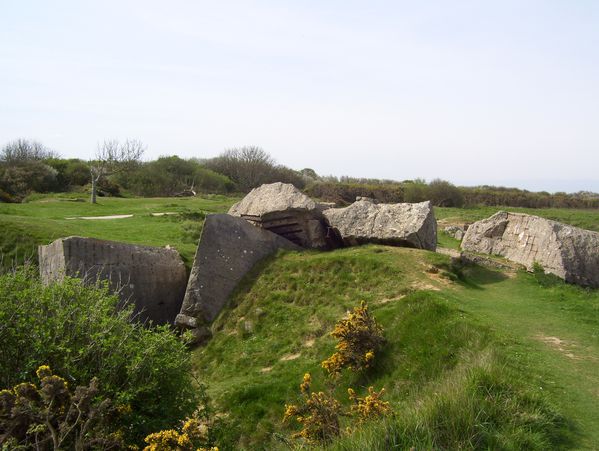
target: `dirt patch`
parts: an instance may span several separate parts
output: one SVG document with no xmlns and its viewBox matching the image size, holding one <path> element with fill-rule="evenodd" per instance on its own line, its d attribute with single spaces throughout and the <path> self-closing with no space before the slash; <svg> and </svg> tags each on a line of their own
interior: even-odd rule
<svg viewBox="0 0 599 451">
<path fill-rule="evenodd" d="M 550 346 L 550 347 L 559 351 L 569 358 L 575 360 L 580 360 L 581 358 L 575 355 L 572 351 L 571 347 L 575 347 L 575 344 L 572 343 L 554 336 L 537 335 L 535 338 Z"/>
<path fill-rule="evenodd" d="M 133 214 L 127 214 L 123 215 L 116 215 L 102 216 L 80 217 L 68 217 L 64 219 L 71 220 L 77 219 L 88 220 L 110 220 L 117 219 L 130 218 L 134 216 Z"/>
<path fill-rule="evenodd" d="M 300 357 L 301 355 L 301 353 L 296 353 L 294 354 L 288 354 L 280 358 L 280 361 L 289 361 L 294 360 Z"/>
<path fill-rule="evenodd" d="M 392 302 L 398 301 L 406 297 L 406 295 L 402 295 L 392 298 L 386 298 L 376 301 L 375 304 L 381 304 L 379 305 L 386 304 Z"/>
<path fill-rule="evenodd" d="M 313 338 L 309 338 L 311 339 L 306 340 L 303 344 L 304 347 L 311 348 L 315 343 L 315 339 Z"/>
<path fill-rule="evenodd" d="M 437 282 L 445 286 L 449 286 L 450 285 L 454 283 L 448 278 L 440 273 L 433 273 L 427 272 L 427 276 L 433 281 Z"/>
<path fill-rule="evenodd" d="M 150 213 L 151 216 L 156 217 L 166 216 L 173 215 L 177 215 L 180 213 L 174 212 L 159 212 L 157 213 Z"/>
<path fill-rule="evenodd" d="M 272 367 L 263 367 L 265 368 L 261 368 L 260 372 L 263 373 L 267 373 L 271 371 L 272 369 Z"/>
<path fill-rule="evenodd" d="M 441 288 L 439 287 L 423 281 L 416 281 L 411 284 L 412 288 L 416 290 L 424 290 L 441 291 Z"/>
</svg>

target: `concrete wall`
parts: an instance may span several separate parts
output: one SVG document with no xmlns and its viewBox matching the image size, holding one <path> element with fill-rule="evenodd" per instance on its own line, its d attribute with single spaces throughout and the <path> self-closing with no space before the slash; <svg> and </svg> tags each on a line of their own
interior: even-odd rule
<svg viewBox="0 0 599 451">
<path fill-rule="evenodd" d="M 136 313 L 141 321 L 150 320 L 157 324 L 173 323 L 176 316 L 180 309 L 184 294 L 187 280 L 185 267 L 178 252 L 172 249 L 142 246 L 110 241 L 78 237 L 60 238 L 49 245 L 39 247 L 39 261 L 42 280 L 46 283 L 59 280 L 65 276 L 80 277 L 94 284 L 98 280 L 109 280 L 112 289 L 119 292 L 122 302 L 132 302 Z"/>
</svg>

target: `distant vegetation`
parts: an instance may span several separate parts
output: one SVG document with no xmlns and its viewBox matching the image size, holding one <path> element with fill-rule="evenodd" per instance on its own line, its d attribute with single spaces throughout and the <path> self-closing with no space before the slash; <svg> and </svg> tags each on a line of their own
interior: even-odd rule
<svg viewBox="0 0 599 451">
<path fill-rule="evenodd" d="M 534 208 L 576 208 L 580 209 L 599 208 L 599 194 L 587 192 L 566 193 L 531 192 L 523 189 L 489 186 L 467 187 L 458 187 L 444 180 L 436 179 L 428 183 L 420 179 L 399 182 L 383 180 L 326 177 L 315 180 L 307 186 L 306 193 L 316 198 L 341 204 L 348 204 L 354 201 L 356 196 L 370 197 L 382 202 L 419 202 L 430 199 L 435 206 L 446 207 L 463 207 L 496 206 Z"/>
<path fill-rule="evenodd" d="M 566 193 L 531 192 L 523 189 L 490 186 L 458 187 L 445 180 L 437 179 L 427 182 L 421 179 L 399 181 L 346 177 L 320 176 L 312 169 L 295 170 L 279 164 L 263 149 L 253 146 L 225 150 L 217 157 L 208 159 L 194 158 L 183 159 L 175 155 L 160 157 L 156 160 L 146 162 L 131 160 L 127 166 L 127 171 L 106 171 L 97 180 L 98 196 L 132 196 L 155 197 L 190 196 L 211 193 L 216 194 L 245 193 L 262 184 L 276 182 L 291 183 L 314 198 L 346 205 L 354 201 L 357 196 L 371 197 L 381 202 L 416 202 L 431 200 L 435 206 L 448 207 L 497 206 L 533 208 L 575 208 L 580 209 L 599 208 L 599 194 L 587 192 Z M 20 139 L 5 145 L 0 152 L 0 202 L 20 202 L 32 193 L 91 192 L 91 171 L 98 166 L 98 160 L 62 159 L 57 153 L 34 141 Z"/>
</svg>

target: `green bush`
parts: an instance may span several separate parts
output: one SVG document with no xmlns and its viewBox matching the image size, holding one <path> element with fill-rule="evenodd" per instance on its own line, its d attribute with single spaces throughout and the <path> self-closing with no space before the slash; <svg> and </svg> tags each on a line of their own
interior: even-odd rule
<svg viewBox="0 0 599 451">
<path fill-rule="evenodd" d="M 11 196 L 19 200 L 32 191 L 41 192 L 47 192 L 53 190 L 56 184 L 56 179 L 57 171 L 53 168 L 38 160 L 10 163 L 0 162 L 0 188 Z"/>
<path fill-rule="evenodd" d="M 120 427 L 125 431 L 127 439 L 138 442 L 148 433 L 165 428 L 191 414 L 197 405 L 199 391 L 191 376 L 191 364 L 185 344 L 166 327 L 148 328 L 129 321 L 130 310 L 116 311 L 118 297 L 109 293 L 106 285 L 87 287 L 79 279 L 67 278 L 62 282 L 44 286 L 33 269 L 26 267 L 0 276 L 0 387 L 10 387 L 22 381 L 34 381 L 36 368 L 41 364 L 47 364 L 73 385 L 88 385 L 95 376 L 100 380 L 100 395 L 111 399 L 127 413 L 122 418 Z"/>
<path fill-rule="evenodd" d="M 227 177 L 204 167 L 193 159 L 183 159 L 176 156 L 161 157 L 154 161 L 140 164 L 132 173 L 116 177 L 117 181 L 124 187 L 138 195 L 153 197 L 164 196 L 172 196 L 193 188 L 196 192 L 219 193 L 226 193 L 234 190 L 234 183 Z"/>
<path fill-rule="evenodd" d="M 378 184 L 372 183 L 358 183 L 352 182 L 344 183 L 325 181 L 318 181 L 307 187 L 305 191 L 307 195 L 325 201 L 335 202 L 340 205 L 347 205 L 353 203 L 358 196 L 369 197 L 383 203 L 395 203 L 404 201 L 403 191 L 402 186 L 398 183 L 382 183 Z"/>
</svg>

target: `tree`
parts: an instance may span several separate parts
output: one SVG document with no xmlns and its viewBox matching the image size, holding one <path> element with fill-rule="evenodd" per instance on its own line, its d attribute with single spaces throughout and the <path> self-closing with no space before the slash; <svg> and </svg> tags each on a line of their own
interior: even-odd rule
<svg viewBox="0 0 599 451">
<path fill-rule="evenodd" d="M 107 140 L 98 148 L 95 161 L 90 162 L 91 185 L 92 184 L 91 202 L 96 204 L 97 190 L 97 185 L 100 180 L 105 177 L 129 170 L 134 164 L 138 162 L 145 151 L 146 147 L 140 140 L 127 139 L 123 144 L 116 140 Z"/>
<path fill-rule="evenodd" d="M 253 146 L 245 146 L 240 148 L 235 148 L 227 150 L 217 157 L 207 162 L 207 167 L 228 177 L 235 182 L 240 190 L 246 192 L 264 183 L 271 183 L 275 169 L 276 162 L 269 154 L 259 147 Z"/>
<path fill-rule="evenodd" d="M 277 182 L 290 183 L 301 189 L 305 186 L 306 182 L 305 177 L 300 173 L 282 165 L 277 165 L 276 161 L 266 152 L 259 147 L 253 146 L 245 146 L 240 148 L 235 148 L 227 150 L 217 157 L 210 160 L 206 161 L 206 167 L 214 171 L 229 177 L 232 181 L 236 183 L 239 190 L 246 192 L 263 184 Z"/>
<path fill-rule="evenodd" d="M 55 152 L 49 149 L 39 142 L 20 138 L 6 144 L 0 152 L 0 161 L 6 163 L 10 164 L 44 160 L 52 158 L 58 158 L 58 154 Z"/>
<path fill-rule="evenodd" d="M 56 181 L 57 171 L 47 163 L 53 158 L 57 158 L 58 154 L 36 141 L 24 139 L 18 139 L 6 144 L 0 151 L 0 190 L 4 193 L 2 197 L 8 200 L 20 200 L 32 191 L 41 192 L 53 191 L 56 187 Z"/>
</svg>

